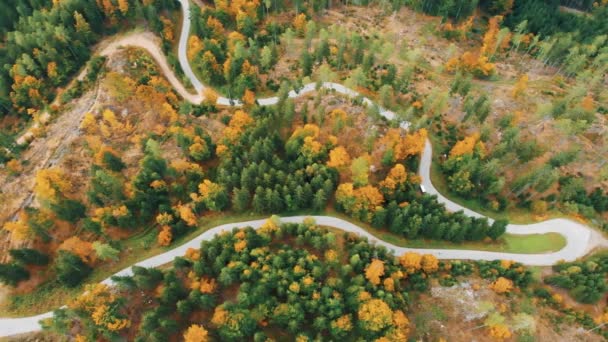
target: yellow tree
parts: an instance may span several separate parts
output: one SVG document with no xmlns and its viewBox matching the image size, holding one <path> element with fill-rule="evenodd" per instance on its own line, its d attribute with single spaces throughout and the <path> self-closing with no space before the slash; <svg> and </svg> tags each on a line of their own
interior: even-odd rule
<svg viewBox="0 0 608 342">
<path fill-rule="evenodd" d="M 381 187 L 388 189 L 391 193 L 395 190 L 398 185 L 405 183 L 407 177 L 407 173 L 405 167 L 401 164 L 396 164 L 389 172 L 386 178 L 380 184 Z"/>
<path fill-rule="evenodd" d="M 350 156 L 345 148 L 341 146 L 337 146 L 337 147 L 331 150 L 329 154 L 329 160 L 326 165 L 330 167 L 334 167 L 338 168 L 350 164 L 351 160 Z"/>
<path fill-rule="evenodd" d="M 38 198 L 44 201 L 54 202 L 60 194 L 64 194 L 69 191 L 70 191 L 72 186 L 63 171 L 57 168 L 51 168 L 47 169 L 43 169 L 37 172 L 36 177 L 36 182 L 34 190 Z"/>
<path fill-rule="evenodd" d="M 392 317 L 394 327 L 387 336 L 389 341 L 406 341 L 410 331 L 409 326 L 409 320 L 403 311 L 399 310 L 395 310 Z"/>
<path fill-rule="evenodd" d="M 515 85 L 514 88 L 512 92 L 513 97 L 516 98 L 520 96 L 527 89 L 528 85 L 528 80 L 529 78 L 527 74 L 523 74 L 519 79 Z"/>
<path fill-rule="evenodd" d="M 113 293 L 111 288 L 104 284 L 100 283 L 93 285 L 86 285 L 84 293 L 71 303 L 69 305 L 70 308 L 88 313 L 95 324 L 104 328 L 110 331 L 118 331 L 128 327 L 131 325 L 130 319 L 119 317 L 115 309 L 117 304 L 117 296 Z"/>
<path fill-rule="evenodd" d="M 421 266 L 424 272 L 428 274 L 436 272 L 439 268 L 439 261 L 434 255 L 430 254 L 424 254 L 422 257 L 421 262 Z"/>
<path fill-rule="evenodd" d="M 11 232 L 11 240 L 18 242 L 24 241 L 31 237 L 31 231 L 27 222 L 28 218 L 26 213 L 23 211 L 19 211 L 19 219 L 15 221 L 7 222 L 3 225 L 3 229 L 7 230 L 7 231 Z"/>
<path fill-rule="evenodd" d="M 461 140 L 456 143 L 453 147 L 450 152 L 450 158 L 472 153 L 479 138 L 479 134 L 475 132 L 475 134 L 468 136 Z"/>
<path fill-rule="evenodd" d="M 413 273 L 421 269 L 422 265 L 421 263 L 422 261 L 422 257 L 420 254 L 413 252 L 408 252 L 404 254 L 399 258 L 399 260 L 400 264 L 405 268 L 408 273 Z"/>
<path fill-rule="evenodd" d="M 129 9 L 129 5 L 128 0 L 118 0 L 118 5 L 119 9 L 123 16 L 126 15 Z"/>
<path fill-rule="evenodd" d="M 337 329 L 341 330 L 345 332 L 351 331 L 353 327 L 350 315 L 347 314 L 340 317 L 331 322 L 331 326 L 333 329 Z"/>
<path fill-rule="evenodd" d="M 365 272 L 365 276 L 368 281 L 374 285 L 378 285 L 380 283 L 380 279 L 384 274 L 384 262 L 378 259 L 372 259 L 371 263 L 366 267 Z"/>
<path fill-rule="evenodd" d="M 86 113 L 84 116 L 83 120 L 81 123 L 80 128 L 88 134 L 94 134 L 96 133 L 98 128 L 97 121 L 92 113 Z"/>
<path fill-rule="evenodd" d="M 184 334 L 184 341 L 187 342 L 206 342 L 210 340 L 207 330 L 205 329 L 200 325 L 191 325 Z"/>
<path fill-rule="evenodd" d="M 172 235 L 171 228 L 168 226 L 163 226 L 157 237 L 158 244 L 162 246 L 169 246 L 172 240 Z"/>
<path fill-rule="evenodd" d="M 218 96 L 216 92 L 211 88 L 209 87 L 205 87 L 202 93 L 205 103 L 210 104 L 214 104 L 217 102 Z"/>
<path fill-rule="evenodd" d="M 242 98 L 243 104 L 247 106 L 253 106 L 255 103 L 255 93 L 252 91 L 248 89 L 246 89 Z"/>
<path fill-rule="evenodd" d="M 396 159 L 401 159 L 405 158 L 409 156 L 414 156 L 420 154 L 424 149 L 424 148 L 428 134 L 428 131 L 423 128 L 411 134 L 407 134 L 402 141 L 399 150 L 400 154 L 398 155 Z"/>
<path fill-rule="evenodd" d="M 197 222 L 197 219 L 189 205 L 179 205 L 177 209 L 181 219 L 189 226 L 195 226 Z"/>
<path fill-rule="evenodd" d="M 501 294 L 504 293 L 510 292 L 513 288 L 513 281 L 509 279 L 503 277 L 499 277 L 497 280 L 492 283 L 489 287 L 497 293 Z"/>
<path fill-rule="evenodd" d="M 370 299 L 361 304 L 358 311 L 358 319 L 363 329 L 372 332 L 378 332 L 388 327 L 392 324 L 392 317 L 393 313 L 387 303 L 380 299 Z"/>
<path fill-rule="evenodd" d="M 510 338 L 512 335 L 509 329 L 506 325 L 502 324 L 495 324 L 490 326 L 489 327 L 489 332 L 490 336 L 498 340 L 504 340 Z"/>
<path fill-rule="evenodd" d="M 301 13 L 295 17 L 293 21 L 293 25 L 296 32 L 300 37 L 303 37 L 305 33 L 306 25 L 307 21 L 306 19 L 306 15 L 303 13 Z"/>
</svg>

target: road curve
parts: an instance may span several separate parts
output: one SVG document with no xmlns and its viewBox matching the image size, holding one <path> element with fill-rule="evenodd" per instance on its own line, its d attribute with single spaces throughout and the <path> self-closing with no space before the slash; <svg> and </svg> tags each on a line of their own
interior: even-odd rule
<svg viewBox="0 0 608 342">
<path fill-rule="evenodd" d="M 560 261 L 572 261 L 585 255 L 595 246 L 608 246 L 606 239 L 596 231 L 582 224 L 566 219 L 554 219 L 530 225 L 520 225 L 510 224 L 507 228 L 508 233 L 521 235 L 530 234 L 559 233 L 567 239 L 566 247 L 556 252 L 541 254 L 521 254 L 468 250 L 444 249 L 420 249 L 400 247 L 378 239 L 362 228 L 345 220 L 328 216 L 313 216 L 318 225 L 334 227 L 366 238 L 377 245 L 383 246 L 392 251 L 397 255 L 410 251 L 434 255 L 440 259 L 457 259 L 484 260 L 507 259 L 530 265 L 545 266 L 552 265 Z M 182 31 L 179 41 L 178 57 L 182 68 L 197 92 L 196 94 L 189 93 L 170 68 L 153 35 L 146 33 L 131 34 L 112 42 L 101 51 L 100 55 L 109 55 L 122 46 L 136 46 L 148 50 L 172 85 L 183 98 L 193 103 L 200 103 L 203 99 L 201 94 L 205 87 L 193 73 L 186 56 L 187 43 L 190 27 L 189 8 L 190 4 L 188 0 L 181 0 L 183 15 Z M 155 267 L 171 262 L 175 257 L 184 255 L 188 248 L 199 248 L 202 241 L 209 240 L 222 231 L 228 231 L 235 227 L 246 227 L 259 228 L 266 220 L 256 220 L 222 225 L 208 230 L 183 245 L 159 255 L 146 259 L 134 265 L 145 267 Z M 484 216 L 449 200 L 438 192 L 431 182 L 430 169 L 432 158 L 432 144 L 427 140 L 421 159 L 419 174 L 428 193 L 437 196 L 439 201 L 445 204 L 449 211 L 463 211 L 469 216 L 480 217 Z M 0 319 L 0 337 L 15 335 L 40 330 L 39 320 L 52 317 L 52 311 L 35 316 Z M 340 84 L 327 82 L 320 86 L 351 97 L 359 97 L 359 93 Z M 297 92 L 291 90 L 289 97 L 297 97 L 316 89 L 316 84 L 310 82 Z M 221 97 L 217 100 L 217 105 L 240 105 L 240 101 Z M 282 217 L 281 222 L 301 223 L 307 216 Z M 260 105 L 272 105 L 278 102 L 278 97 L 257 99 Z M 396 117 L 395 113 L 379 107 L 380 114 L 391 121 Z M 131 266 L 114 274 L 120 276 L 132 275 Z M 363 102 L 368 105 L 374 105 L 370 99 L 362 97 Z M 101 283 L 112 284 L 111 276 Z M 402 122 L 400 126 L 407 129 L 410 123 Z"/>
<path fill-rule="evenodd" d="M 541 254 L 520 254 L 478 251 L 471 250 L 425 249 L 399 247 L 385 241 L 378 239 L 364 229 L 350 222 L 335 217 L 325 216 L 292 216 L 279 219 L 284 223 L 300 223 L 309 217 L 313 217 L 318 225 L 334 227 L 350 233 L 354 233 L 366 238 L 371 242 L 379 246 L 383 246 L 399 255 L 411 251 L 423 254 L 432 254 L 441 259 L 459 259 L 486 260 L 507 259 L 531 265 L 551 265 L 563 259 L 572 260 L 571 255 L 572 251 L 567 247 L 555 253 Z M 183 256 L 189 248 L 199 248 L 202 241 L 210 240 L 223 231 L 230 231 L 234 228 L 251 227 L 258 230 L 266 220 L 257 220 L 224 224 L 210 229 L 184 244 L 162 254 L 146 259 L 134 265 L 144 267 L 157 267 L 172 262 L 175 257 Z M 38 321 L 51 317 L 53 312 L 48 312 L 43 314 L 29 317 L 0 319 L 0 337 L 40 330 Z M 112 275 L 116 276 L 125 276 L 132 275 L 132 270 L 130 266 Z M 113 280 L 109 277 L 101 282 L 112 286 Z M 543 228 L 538 228 L 533 233 L 544 233 Z"/>
</svg>

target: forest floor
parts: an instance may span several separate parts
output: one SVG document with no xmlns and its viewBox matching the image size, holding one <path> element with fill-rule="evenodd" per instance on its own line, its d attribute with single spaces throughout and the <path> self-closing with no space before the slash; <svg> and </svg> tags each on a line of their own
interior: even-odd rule
<svg viewBox="0 0 608 342">
<path fill-rule="evenodd" d="M 432 285 L 429 293 L 425 293 L 413 299 L 412 309 L 413 315 L 409 318 L 414 327 L 412 336 L 421 340 L 425 340 L 431 337 L 443 336 L 451 341 L 497 341 L 490 336 L 485 325 L 491 322 L 503 321 L 510 325 L 521 340 L 527 335 L 537 341 L 604 341 L 601 337 L 565 322 L 557 322 L 551 319 L 558 313 L 551 308 L 534 303 L 534 299 L 519 295 L 511 296 L 499 295 L 488 288 L 489 281 L 473 277 L 452 287 L 443 287 L 437 284 Z M 526 333 L 531 330 L 535 333 Z"/>
</svg>

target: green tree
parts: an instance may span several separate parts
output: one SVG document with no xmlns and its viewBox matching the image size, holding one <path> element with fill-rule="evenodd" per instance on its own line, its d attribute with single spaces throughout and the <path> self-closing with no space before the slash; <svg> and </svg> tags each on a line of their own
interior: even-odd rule
<svg viewBox="0 0 608 342">
<path fill-rule="evenodd" d="M 114 248 L 108 244 L 100 243 L 99 241 L 95 241 L 92 245 L 93 249 L 94 249 L 97 256 L 100 260 L 111 260 L 115 261 L 119 259 L 119 257 L 120 251 Z"/>
<path fill-rule="evenodd" d="M 30 275 L 28 271 L 22 266 L 15 263 L 11 263 L 7 264 L 2 263 L 0 266 L 0 282 L 12 286 L 16 286 L 20 282 L 29 279 Z"/>
<path fill-rule="evenodd" d="M 46 254 L 39 251 L 35 249 L 27 248 L 22 248 L 20 249 L 11 249 L 9 252 L 13 259 L 23 264 L 28 265 L 45 265 L 49 263 L 49 256 Z"/>
<path fill-rule="evenodd" d="M 55 268 L 57 275 L 59 281 L 68 287 L 74 287 L 78 285 L 92 272 L 92 268 L 86 264 L 76 255 L 70 252 L 61 250 L 59 253 L 55 261 Z"/>
</svg>

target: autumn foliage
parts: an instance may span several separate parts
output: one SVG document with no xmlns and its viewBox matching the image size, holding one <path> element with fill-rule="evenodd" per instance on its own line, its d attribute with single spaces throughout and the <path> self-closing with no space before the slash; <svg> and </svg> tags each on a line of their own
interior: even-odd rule
<svg viewBox="0 0 608 342">
<path fill-rule="evenodd" d="M 184 341 L 187 342 L 206 342 L 210 340 L 207 330 L 205 329 L 200 325 L 191 325 L 188 329 L 184 334 Z"/>
<path fill-rule="evenodd" d="M 499 277 L 498 279 L 491 284 L 490 283 L 490 288 L 496 292 L 497 293 L 501 294 L 510 292 L 513 288 L 513 281 L 509 279 L 503 277 Z"/>
<path fill-rule="evenodd" d="M 380 279 L 384 274 L 384 264 L 381 260 L 377 259 L 372 259 L 372 261 L 367 267 L 365 271 L 365 276 L 371 284 L 376 285 L 380 284 Z"/>
<path fill-rule="evenodd" d="M 347 213 L 357 215 L 364 215 L 364 219 L 368 220 L 373 212 L 383 203 L 384 198 L 380 191 L 375 186 L 368 185 L 355 189 L 352 183 L 344 183 L 339 185 L 336 194 L 336 200 L 338 204 L 342 206 Z"/>
<path fill-rule="evenodd" d="M 329 155 L 329 159 L 326 165 L 330 167 L 335 167 L 337 168 L 351 164 L 351 160 L 350 156 L 344 147 L 338 146 L 330 151 Z"/>
</svg>

